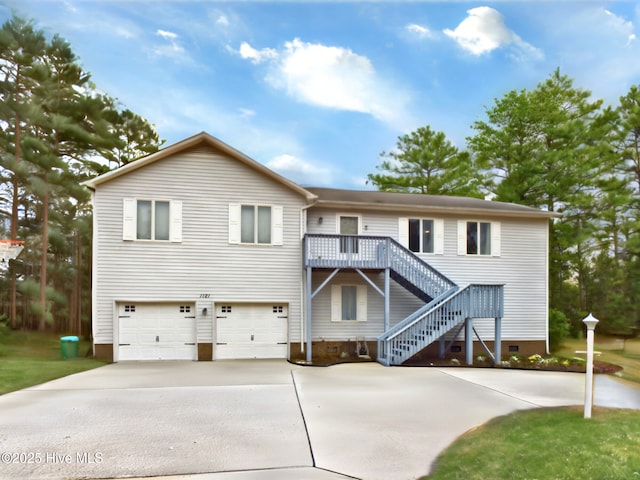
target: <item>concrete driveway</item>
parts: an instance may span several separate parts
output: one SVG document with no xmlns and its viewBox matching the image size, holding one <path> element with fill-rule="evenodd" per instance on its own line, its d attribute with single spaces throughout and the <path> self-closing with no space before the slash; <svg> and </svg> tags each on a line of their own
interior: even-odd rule
<svg viewBox="0 0 640 480">
<path fill-rule="evenodd" d="M 491 418 L 518 410 L 539 407 L 581 404 L 584 396 L 584 374 L 457 368 L 385 368 L 376 363 L 340 365 L 328 368 L 295 366 L 284 361 L 219 361 L 215 362 L 143 362 L 112 364 L 0 397 L 0 479 L 106 478 L 171 476 L 171 480 L 190 478 L 201 480 L 285 480 L 294 479 L 325 480 L 351 478 L 397 480 L 413 479 L 428 473 L 437 455 L 459 435 Z M 640 408 L 640 391 L 608 377 L 596 376 L 596 405 Z"/>
</svg>

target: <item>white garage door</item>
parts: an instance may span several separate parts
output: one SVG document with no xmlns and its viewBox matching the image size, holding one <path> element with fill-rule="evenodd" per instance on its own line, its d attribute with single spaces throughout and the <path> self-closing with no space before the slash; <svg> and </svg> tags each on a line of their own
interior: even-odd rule
<svg viewBox="0 0 640 480">
<path fill-rule="evenodd" d="M 195 304 L 162 304 L 124 303 L 118 305 L 119 317 L 119 335 L 118 360 L 197 360 L 197 354 L 195 324 Z"/>
<path fill-rule="evenodd" d="M 287 358 L 287 340 L 288 306 L 284 304 L 225 304 L 217 303 L 216 308 L 216 331 L 217 337 L 214 355 L 216 359 L 281 358 Z"/>
</svg>

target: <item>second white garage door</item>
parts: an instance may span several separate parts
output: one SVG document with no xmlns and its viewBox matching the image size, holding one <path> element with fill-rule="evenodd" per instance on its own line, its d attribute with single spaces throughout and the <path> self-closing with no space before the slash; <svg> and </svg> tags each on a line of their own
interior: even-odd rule
<svg viewBox="0 0 640 480">
<path fill-rule="evenodd" d="M 217 303 L 216 308 L 216 333 L 217 337 L 214 355 L 215 359 L 282 358 L 287 358 L 287 340 L 288 308 L 287 304 L 259 304 Z"/>
</svg>

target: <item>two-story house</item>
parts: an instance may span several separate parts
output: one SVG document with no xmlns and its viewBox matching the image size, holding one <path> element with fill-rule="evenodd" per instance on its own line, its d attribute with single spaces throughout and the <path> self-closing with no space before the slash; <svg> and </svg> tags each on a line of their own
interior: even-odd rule
<svg viewBox="0 0 640 480">
<path fill-rule="evenodd" d="M 93 331 L 95 356 L 115 361 L 152 359 L 313 358 L 313 353 L 354 353 L 358 346 L 383 364 L 400 364 L 418 352 L 442 355 L 459 352 L 468 360 L 481 349 L 499 357 L 503 350 L 522 353 L 543 353 L 547 350 L 548 320 L 548 226 L 553 214 L 518 205 L 468 198 L 301 187 L 210 135 L 201 133 L 90 181 L 94 212 L 93 253 Z"/>
</svg>

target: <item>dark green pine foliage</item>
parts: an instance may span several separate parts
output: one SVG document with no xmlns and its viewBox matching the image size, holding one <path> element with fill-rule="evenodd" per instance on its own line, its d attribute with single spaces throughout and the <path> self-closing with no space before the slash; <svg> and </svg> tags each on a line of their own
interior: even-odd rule
<svg viewBox="0 0 640 480">
<path fill-rule="evenodd" d="M 81 182 L 109 170 L 109 165 L 98 159 L 118 150 L 129 152 L 128 162 L 134 160 L 132 156 L 158 150 L 159 142 L 153 127 L 133 112 L 123 111 L 111 97 L 97 92 L 88 73 L 82 69 L 68 42 L 56 35 L 47 40 L 43 32 L 35 29 L 32 22 L 15 17 L 0 27 L 0 122 L 4 125 L 0 130 L 0 216 L 11 218 L 10 236 L 25 241 L 26 248 L 10 269 L 0 273 L 0 322 L 4 316 L 10 317 L 12 327 L 49 328 L 59 332 L 88 333 L 90 298 L 91 211 L 88 192 Z M 17 313 L 16 304 L 22 307 Z"/>
<path fill-rule="evenodd" d="M 369 174 L 367 179 L 381 191 L 428 194 L 435 195 L 451 195 L 477 197 L 482 198 L 480 190 L 481 182 L 471 163 L 471 159 L 467 152 L 461 152 L 450 142 L 442 132 L 435 132 L 428 126 L 424 126 L 411 133 L 398 138 L 395 151 L 381 153 L 382 157 L 387 158 L 377 168 L 381 173 Z"/>
<path fill-rule="evenodd" d="M 9 238 L 15 240 L 19 238 L 19 215 L 21 192 L 25 186 L 28 167 L 21 160 L 21 149 L 23 130 L 28 123 L 33 110 L 34 90 L 38 84 L 36 79 L 45 45 L 45 38 L 42 32 L 34 29 L 33 22 L 15 17 L 4 23 L 0 29 L 0 119 L 7 127 L 0 129 L 0 181 L 3 201 L 0 205 L 3 210 L 3 216 L 10 219 Z M 9 293 L 8 317 L 12 328 L 18 327 L 16 298 L 17 292 L 16 271 L 12 267 L 9 271 L 10 279 L 4 290 Z"/>
</svg>

